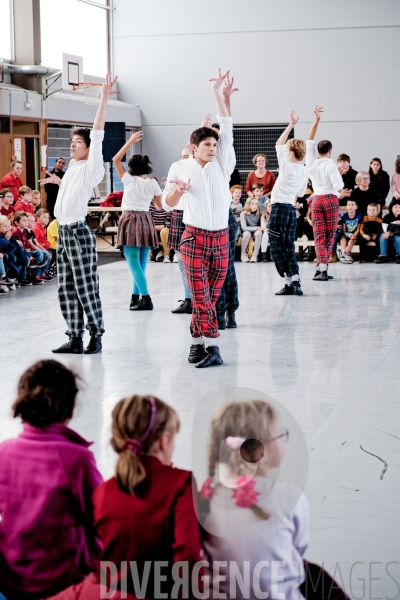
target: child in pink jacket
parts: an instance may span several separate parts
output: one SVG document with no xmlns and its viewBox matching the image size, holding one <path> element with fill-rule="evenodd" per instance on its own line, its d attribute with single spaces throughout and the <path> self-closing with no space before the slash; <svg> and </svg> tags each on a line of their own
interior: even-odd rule
<svg viewBox="0 0 400 600">
<path fill-rule="evenodd" d="M 13 406 L 14 417 L 20 416 L 23 422 L 23 431 L 17 438 L 4 441 L 0 447 L 0 590 L 8 600 L 33 600 L 50 596 L 81 580 L 95 568 L 101 546 L 93 528 L 92 492 L 103 482 L 88 443 L 67 426 L 72 417 L 78 388 L 76 375 L 55 360 L 43 360 L 36 363 L 23 374 L 18 385 L 18 396 Z"/>
</svg>

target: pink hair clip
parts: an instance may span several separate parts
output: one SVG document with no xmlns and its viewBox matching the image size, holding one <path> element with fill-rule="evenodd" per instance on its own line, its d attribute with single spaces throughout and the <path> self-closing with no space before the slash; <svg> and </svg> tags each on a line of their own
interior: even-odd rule
<svg viewBox="0 0 400 600">
<path fill-rule="evenodd" d="M 236 437 L 228 436 L 225 441 L 229 448 L 233 450 L 235 450 L 239 449 L 246 439 L 247 438 L 240 437 Z"/>
</svg>

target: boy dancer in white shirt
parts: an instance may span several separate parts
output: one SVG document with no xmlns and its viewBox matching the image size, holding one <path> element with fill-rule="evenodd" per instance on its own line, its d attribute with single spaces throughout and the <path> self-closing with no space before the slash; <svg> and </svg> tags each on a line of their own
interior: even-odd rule
<svg viewBox="0 0 400 600">
<path fill-rule="evenodd" d="M 315 119 L 308 136 L 306 158 L 306 163 L 313 186 L 312 217 L 317 267 L 313 280 L 318 281 L 328 281 L 328 261 L 333 246 L 335 233 L 337 228 L 339 213 L 339 197 L 344 185 L 336 164 L 331 158 L 332 150 L 331 141 L 323 140 L 319 142 L 317 148 L 314 139 L 317 131 L 323 108 L 316 106 L 314 110 Z"/>
<path fill-rule="evenodd" d="M 188 361 L 199 369 L 223 363 L 218 346 L 214 345 L 215 339 L 219 336 L 217 316 L 215 306 L 228 269 L 229 255 L 228 243 L 229 239 L 228 218 L 231 199 L 229 186 L 233 137 L 232 130 L 232 121 L 222 95 L 220 88 L 228 73 L 222 76 L 219 70 L 219 76 L 211 81 L 217 108 L 220 134 L 207 127 L 201 127 L 191 134 L 190 143 L 193 154 L 189 159 L 176 162 L 172 165 L 168 174 L 168 181 L 163 194 L 163 206 L 169 212 L 181 200 L 186 228 L 181 240 L 180 248 L 186 271 L 191 294 L 193 311 L 190 329 L 192 340 Z"/>
<path fill-rule="evenodd" d="M 307 187 L 308 175 L 307 170 L 302 163 L 306 152 L 306 146 L 303 140 L 295 139 L 287 140 L 291 131 L 298 121 L 292 109 L 289 115 L 289 124 L 276 143 L 276 149 L 279 167 L 279 176 L 271 193 L 271 212 L 267 227 L 269 236 L 271 255 L 277 270 L 281 277 L 285 277 L 285 286 L 275 295 L 302 295 L 299 276 L 299 269 L 295 254 L 295 248 L 294 244 L 297 224 L 297 217 L 294 205 L 297 197 L 303 197 Z"/>
<path fill-rule="evenodd" d="M 87 208 L 92 191 L 104 178 L 104 167 L 102 149 L 107 102 L 111 94 L 117 93 L 113 88 L 117 79 L 108 74 L 102 88 L 101 98 L 92 131 L 86 128 L 81 128 L 74 131 L 72 135 L 70 154 L 71 158 L 68 169 L 62 180 L 54 174 L 47 172 L 50 177 L 39 181 L 43 184 L 51 183 L 60 185 L 54 211 L 59 227 L 57 254 L 58 292 L 61 311 L 68 326 L 67 333 L 69 341 L 53 351 L 54 353 L 93 354 L 102 351 L 101 337 L 104 332 L 104 328 L 97 270 L 96 238 L 86 222 Z M 87 319 L 86 327 L 90 332 L 90 342 L 83 351 L 83 335 L 85 330 L 84 313 Z"/>
</svg>

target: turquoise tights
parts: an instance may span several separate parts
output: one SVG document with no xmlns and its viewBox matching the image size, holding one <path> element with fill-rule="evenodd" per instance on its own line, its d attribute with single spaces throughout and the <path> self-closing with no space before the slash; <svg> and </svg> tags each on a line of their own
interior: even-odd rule
<svg viewBox="0 0 400 600">
<path fill-rule="evenodd" d="M 123 247 L 124 254 L 132 274 L 134 282 L 132 294 L 144 296 L 149 295 L 146 276 L 145 273 L 150 252 L 151 249 L 146 247 L 144 248 L 128 246 Z"/>
</svg>

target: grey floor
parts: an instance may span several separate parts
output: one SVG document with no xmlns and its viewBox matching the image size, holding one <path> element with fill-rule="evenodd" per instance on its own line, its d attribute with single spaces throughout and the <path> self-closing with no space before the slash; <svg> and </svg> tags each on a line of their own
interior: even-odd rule
<svg viewBox="0 0 400 600">
<path fill-rule="evenodd" d="M 312 282 L 313 264 L 301 264 L 304 297 L 277 297 L 273 294 L 282 284 L 272 264 L 237 264 L 241 305 L 237 315 L 238 329 L 221 332 L 220 345 L 224 366 L 199 371 L 187 363 L 189 316 L 172 315 L 170 311 L 182 296 L 178 266 L 174 264 L 149 264 L 148 274 L 155 311 L 135 314 L 127 310 L 131 291 L 131 278 L 124 260 L 99 267 L 106 325 L 103 354 L 93 356 L 61 357 L 62 361 L 79 369 L 88 386 L 81 394 L 72 427 L 94 443 L 93 449 L 103 475 L 108 478 L 113 472 L 114 456 L 109 446 L 111 409 L 118 399 L 134 392 L 156 394 L 179 410 L 182 422 L 174 459 L 176 466 L 191 468 L 194 436 L 192 429 L 216 397 L 229 397 L 232 388 L 250 388 L 274 398 L 300 427 L 307 442 L 309 465 L 305 490 L 311 508 L 311 541 L 307 556 L 309 560 L 324 564 L 354 598 L 399 598 L 400 582 L 399 550 L 400 522 L 398 511 L 400 492 L 400 412 L 399 408 L 400 372 L 400 265 L 332 265 L 331 272 L 336 278 L 328 283 Z M 39 358 L 52 357 L 51 349 L 64 341 L 65 326 L 58 307 L 55 282 L 39 288 L 24 288 L 0 298 L 0 314 L 2 349 L 1 372 L 0 440 L 16 435 L 22 426 L 11 418 L 10 411 L 18 378 L 23 369 Z"/>
</svg>

